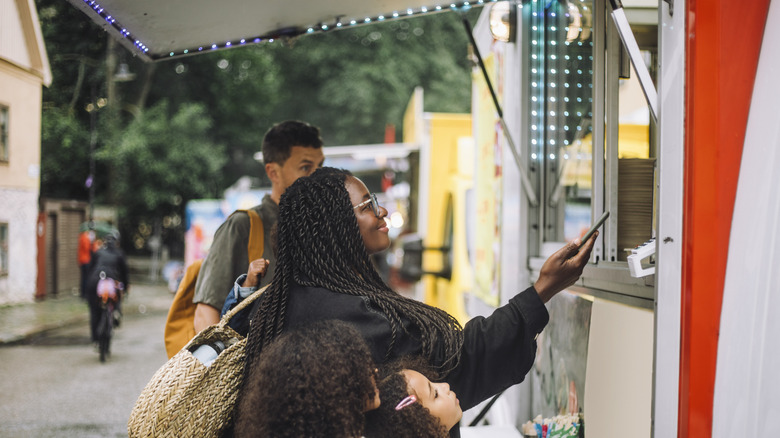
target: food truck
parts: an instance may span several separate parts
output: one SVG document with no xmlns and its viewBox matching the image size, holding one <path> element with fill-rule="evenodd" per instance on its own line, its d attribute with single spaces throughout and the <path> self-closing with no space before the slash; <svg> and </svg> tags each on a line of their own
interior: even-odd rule
<svg viewBox="0 0 780 438">
<path fill-rule="evenodd" d="M 780 436 L 771 414 L 780 411 L 772 370 L 780 369 L 780 353 L 772 346 L 780 325 L 769 313 L 780 304 L 772 277 L 778 268 L 780 203 L 778 111 L 772 109 L 780 94 L 775 78 L 778 66 L 780 1 L 756 0 L 744 4 L 720 0 L 551 0 L 434 2 L 422 0 L 275 2 L 224 1 L 70 0 L 134 53 L 152 62 L 351 27 L 431 13 L 454 13 L 465 8 L 483 7 L 478 23 L 463 22 L 473 39 L 475 67 L 470 140 L 452 140 L 450 149 L 425 161 L 425 117 L 409 138 L 420 143 L 421 165 L 420 223 L 423 282 L 429 282 L 424 297 L 464 318 L 486 313 L 534 281 L 546 256 L 608 211 L 590 262 L 578 283 L 549 302 L 551 322 L 539 340 L 538 358 L 525 383 L 501 396 L 516 425 L 538 414 L 578 413 L 584 420 L 585 437 L 673 437 Z M 424 193 L 437 164 L 444 161 L 460 194 L 443 200 Z M 450 214 L 443 226 L 429 226 L 422 219 Z M 453 291 L 443 300 L 437 288 Z"/>
</svg>

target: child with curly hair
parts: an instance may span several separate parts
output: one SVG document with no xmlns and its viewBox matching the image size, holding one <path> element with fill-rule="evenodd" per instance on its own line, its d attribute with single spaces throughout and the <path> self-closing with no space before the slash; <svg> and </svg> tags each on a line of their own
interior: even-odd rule
<svg viewBox="0 0 780 438">
<path fill-rule="evenodd" d="M 404 437 L 427 438 L 447 438 L 451 429 L 461 420 L 462 410 L 456 395 L 445 382 L 433 383 L 440 377 L 422 357 L 405 357 L 401 359 L 380 367 L 378 387 L 383 403 L 376 409 L 366 413 L 365 437 L 370 438 L 400 438 Z"/>
<path fill-rule="evenodd" d="M 238 407 L 239 415 L 234 428 L 235 437 L 268 437 L 272 438 L 299 437 L 358 437 L 363 435 L 364 412 L 380 405 L 379 394 L 376 387 L 376 370 L 369 350 L 361 335 L 350 323 L 326 319 L 282 334 L 264 350 L 245 383 L 244 394 Z"/>
</svg>

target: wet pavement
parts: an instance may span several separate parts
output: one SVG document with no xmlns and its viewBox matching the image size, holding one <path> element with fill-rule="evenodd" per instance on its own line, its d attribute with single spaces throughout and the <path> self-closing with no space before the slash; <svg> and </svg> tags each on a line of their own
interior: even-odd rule
<svg viewBox="0 0 780 438">
<path fill-rule="evenodd" d="M 127 310 L 120 326 L 113 332 L 110 356 L 102 363 L 90 339 L 87 319 L 36 334 L 11 344 L 0 345 L 0 376 L 6 377 L 0 381 L 0 438 L 71 438 L 128 438 L 127 424 L 129 416 L 140 394 L 153 375 L 167 360 L 163 334 L 167 310 L 164 305 L 169 299 L 163 294 L 168 292 L 155 286 L 138 285 L 126 302 Z"/>
<path fill-rule="evenodd" d="M 35 302 L 5 306 L 0 306 L 0 345 L 20 343 L 52 330 L 86 322 L 89 317 L 87 303 L 78 296 L 65 293 L 61 293 L 57 296 Z M 129 294 L 123 303 L 123 310 L 124 314 L 155 312 L 167 312 L 173 298 L 165 283 L 144 283 L 140 281 L 134 281 L 131 277 Z"/>
</svg>

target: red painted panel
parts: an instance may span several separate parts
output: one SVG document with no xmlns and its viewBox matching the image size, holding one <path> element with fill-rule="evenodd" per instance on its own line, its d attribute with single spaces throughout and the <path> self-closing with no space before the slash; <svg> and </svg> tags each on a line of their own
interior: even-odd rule
<svg viewBox="0 0 780 438">
<path fill-rule="evenodd" d="M 732 216 L 749 108 L 762 37 L 770 0 L 754 0 L 745 4 L 726 0 L 688 0 L 686 7 L 687 36 L 686 75 L 685 190 L 683 228 L 682 302 L 680 384 L 678 437 L 710 437 L 712 430 L 712 412 L 719 325 Z"/>
<path fill-rule="evenodd" d="M 46 238 L 46 213 L 42 211 L 38 215 L 36 226 L 36 238 L 37 254 L 36 258 L 37 264 L 37 272 L 35 298 L 38 299 L 42 299 L 46 297 L 46 244 L 45 246 Z"/>
</svg>

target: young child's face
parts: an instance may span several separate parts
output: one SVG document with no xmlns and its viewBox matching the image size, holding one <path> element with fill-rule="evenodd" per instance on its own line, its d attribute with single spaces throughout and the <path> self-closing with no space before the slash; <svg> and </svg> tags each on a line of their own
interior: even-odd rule
<svg viewBox="0 0 780 438">
<path fill-rule="evenodd" d="M 429 410 L 431 414 L 439 419 L 442 424 L 449 430 L 460 421 L 462 414 L 462 410 L 455 392 L 451 391 L 448 383 L 433 383 L 423 375 L 416 371 L 410 370 L 404 370 L 403 373 L 406 379 L 408 387 L 411 393 L 415 394 L 422 405 Z"/>
</svg>

